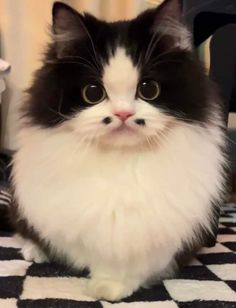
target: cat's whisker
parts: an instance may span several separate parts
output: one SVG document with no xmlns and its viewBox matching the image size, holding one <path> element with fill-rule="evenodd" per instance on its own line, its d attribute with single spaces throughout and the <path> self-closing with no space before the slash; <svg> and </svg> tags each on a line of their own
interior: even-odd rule
<svg viewBox="0 0 236 308">
<path fill-rule="evenodd" d="M 93 68 L 99 72 L 99 67 L 97 67 L 94 63 L 83 57 L 79 56 L 66 56 L 62 58 L 59 60 L 70 59 L 82 59 L 80 60 L 84 61 Z"/>
<path fill-rule="evenodd" d="M 151 55 L 152 56 L 154 48 L 155 48 L 160 41 L 165 35 L 169 35 L 169 31 L 162 29 L 162 30 L 158 32 L 159 31 L 154 32 L 151 39 L 146 51 L 144 58 L 144 62 L 147 63 L 150 59 Z M 169 21 L 174 27 L 176 23 L 175 20 L 169 19 Z M 171 48 L 171 53 L 174 49 L 175 48 Z M 163 53 L 158 55 L 161 56 L 165 54 Z M 176 24 L 179 25 L 179 23 Z"/>
<path fill-rule="evenodd" d="M 155 32 L 152 37 L 148 46 L 147 51 L 144 57 L 144 62 L 147 63 L 150 59 L 150 58 L 152 55 L 154 49 L 165 34 L 164 32 L 161 34 L 157 32 Z"/>
<path fill-rule="evenodd" d="M 62 119 L 66 120 L 70 120 L 72 117 L 65 115 L 57 111 L 56 111 L 49 107 L 46 108 L 51 111 L 55 114 L 59 115 Z"/>
<path fill-rule="evenodd" d="M 88 47 L 87 50 L 87 51 L 89 55 L 90 55 L 93 60 L 94 58 L 94 63 L 96 66 L 99 72 L 99 69 L 100 71 L 102 67 L 101 63 L 102 63 L 100 56 L 97 55 L 97 59 L 95 59 L 93 55 L 91 53 Z"/>
<path fill-rule="evenodd" d="M 85 151 L 86 152 L 90 146 L 90 138 L 86 135 L 80 136 L 79 134 L 78 139 L 78 141 L 75 151 L 77 153 L 79 149 L 81 152 L 81 146 L 83 147 L 83 151 Z"/>
<path fill-rule="evenodd" d="M 150 62 L 149 66 L 153 66 L 151 67 L 161 65 L 167 63 L 182 63 L 183 61 L 181 60 L 177 61 L 179 60 L 169 59 L 171 60 L 165 59 L 167 60 L 162 60 L 154 62 Z"/>
<path fill-rule="evenodd" d="M 86 146 L 86 151 L 90 148 L 91 148 L 93 141 L 93 137 L 90 136 L 86 138 L 87 148 Z"/>
<path fill-rule="evenodd" d="M 83 29 L 86 33 L 90 41 L 91 45 L 94 55 L 96 61 L 98 66 L 99 66 L 99 63 L 98 58 L 94 44 L 91 36 L 88 30 L 87 31 L 87 27 L 83 24 L 84 23 L 80 21 L 81 25 L 83 28 Z"/>
<path fill-rule="evenodd" d="M 95 144 L 95 149 L 99 149 L 98 148 L 99 141 L 98 134 L 95 134 L 93 137 L 93 141 Z"/>
<path fill-rule="evenodd" d="M 98 74 L 97 68 L 95 71 L 95 68 L 90 65 L 87 64 L 82 62 L 76 61 L 53 61 L 49 60 L 51 61 L 45 61 L 45 63 L 50 64 L 56 65 L 65 64 L 75 64 L 83 66 L 86 68 L 87 68 L 94 73 L 94 76 L 97 76 Z"/>
<path fill-rule="evenodd" d="M 152 150 L 154 153 L 155 149 L 154 147 L 150 136 L 147 136 L 146 140 L 148 141 L 148 146 L 149 144 L 150 150 Z"/>
<path fill-rule="evenodd" d="M 165 138 L 164 134 L 159 134 L 161 133 L 154 135 L 154 137 L 153 137 L 155 142 L 158 146 L 163 145 L 163 144 L 166 140 L 166 136 Z"/>
<path fill-rule="evenodd" d="M 143 59 L 145 55 L 144 53 L 144 56 L 142 52 L 141 51 L 138 57 L 137 64 L 137 68 L 140 68 L 142 64 Z"/>
<path fill-rule="evenodd" d="M 152 135 L 157 142 L 158 145 L 160 142 L 164 142 L 168 140 L 168 134 L 172 131 L 172 127 L 171 127 L 167 125 L 163 130 L 156 130 L 154 135 Z"/>
<path fill-rule="evenodd" d="M 162 57 L 166 56 L 175 52 L 176 52 L 176 49 L 174 48 L 172 48 L 164 52 L 157 55 L 153 60 L 157 60 L 161 58 Z"/>
<path fill-rule="evenodd" d="M 160 139 L 165 140 L 167 139 L 167 134 L 163 133 L 165 132 L 159 131 L 156 135 L 156 137 Z M 167 131 L 167 128 L 164 130 Z"/>
<path fill-rule="evenodd" d="M 96 69 L 90 65 L 87 64 L 82 62 L 74 61 L 67 61 L 69 62 L 65 61 L 61 61 L 58 63 L 65 64 L 75 64 L 80 65 L 84 67 L 89 69 L 90 70 L 94 73 L 94 76 L 97 76 L 99 74 L 97 69 Z"/>
<path fill-rule="evenodd" d="M 188 127 L 192 127 L 198 125 L 202 127 L 203 125 L 203 123 L 197 120 L 192 120 L 182 117 L 181 117 L 177 115 L 177 119 L 182 121 L 183 122 L 185 123 L 183 124 L 190 126 Z"/>
<path fill-rule="evenodd" d="M 60 97 L 59 102 L 58 109 L 57 113 L 63 117 L 65 118 L 67 117 L 63 114 L 61 112 L 62 105 L 64 92 L 63 93 L 63 89 L 61 89 L 60 93 Z M 68 117 L 68 119 L 71 119 L 71 117 Z"/>
<path fill-rule="evenodd" d="M 161 137 L 159 136 L 152 136 L 152 140 L 155 145 L 159 147 L 161 146 L 159 145 L 161 145 L 163 141 Z"/>
<path fill-rule="evenodd" d="M 236 145 L 236 142 L 233 140 L 228 136 L 226 136 L 227 141 L 232 144 L 235 145 Z"/>
<path fill-rule="evenodd" d="M 157 32 L 154 32 L 148 45 L 144 56 L 144 61 L 146 64 L 147 60 L 147 58 L 148 60 L 150 56 L 149 52 L 150 54 L 150 50 L 153 43 L 154 39 L 156 39 Z"/>
</svg>

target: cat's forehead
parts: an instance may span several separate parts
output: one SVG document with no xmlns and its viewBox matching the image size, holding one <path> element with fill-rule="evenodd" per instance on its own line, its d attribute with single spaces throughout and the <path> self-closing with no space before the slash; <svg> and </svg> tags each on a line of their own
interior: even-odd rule
<svg viewBox="0 0 236 308">
<path fill-rule="evenodd" d="M 104 68 L 103 78 L 103 82 L 107 90 L 111 90 L 114 94 L 123 93 L 128 93 L 132 92 L 134 88 L 136 88 L 137 84 L 139 80 L 139 72 L 138 68 L 134 64 L 131 58 L 127 53 L 125 47 L 117 47 L 114 53 L 110 57 L 107 63 Z"/>
</svg>

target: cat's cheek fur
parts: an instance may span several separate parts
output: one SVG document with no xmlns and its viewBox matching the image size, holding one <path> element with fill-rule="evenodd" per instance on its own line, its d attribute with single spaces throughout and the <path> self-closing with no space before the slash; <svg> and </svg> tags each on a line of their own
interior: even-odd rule
<svg viewBox="0 0 236 308">
<path fill-rule="evenodd" d="M 183 245 L 198 242 L 198 227 L 211 231 L 210 218 L 213 214 L 212 201 L 221 199 L 221 189 L 224 183 L 223 170 L 224 157 L 218 146 L 223 146 L 223 137 L 217 126 L 202 127 L 181 123 L 170 132 L 168 138 L 157 151 L 128 151 L 120 153 L 116 150 L 105 153 L 93 147 L 86 149 L 78 144 L 76 135 L 60 128 L 44 129 L 33 127 L 22 130 L 19 136 L 19 150 L 14 157 L 13 176 L 15 187 L 15 194 L 19 204 L 19 211 L 39 235 L 41 239 L 47 241 L 57 255 L 67 255 L 68 260 L 77 268 L 87 266 L 91 269 L 91 281 L 87 284 L 94 297 L 116 300 L 129 295 L 153 275 L 162 276 L 175 265 L 175 255 L 183 249 Z"/>
<path fill-rule="evenodd" d="M 134 104 L 135 106 L 135 114 L 126 121 L 127 126 L 134 130 L 130 134 L 126 132 L 117 134 L 112 132 L 121 125 L 121 121 L 114 115 L 112 105 L 107 100 L 97 105 L 93 106 L 78 113 L 69 121 L 65 122 L 62 126 L 62 129 L 68 128 L 72 133 L 76 135 L 78 139 L 77 143 L 82 143 L 90 145 L 94 143 L 98 145 L 112 146 L 113 148 L 132 147 L 146 145 L 151 142 L 155 146 L 157 146 L 159 141 L 168 135 L 168 127 L 171 125 L 175 125 L 178 121 L 172 116 L 167 115 L 163 110 L 154 107 L 148 103 L 139 99 L 140 100 L 132 100 L 127 106 Z M 143 126 L 136 125 L 136 119 L 145 119 L 145 125 Z M 108 125 L 103 123 L 103 119 L 108 117 L 112 120 Z"/>
</svg>

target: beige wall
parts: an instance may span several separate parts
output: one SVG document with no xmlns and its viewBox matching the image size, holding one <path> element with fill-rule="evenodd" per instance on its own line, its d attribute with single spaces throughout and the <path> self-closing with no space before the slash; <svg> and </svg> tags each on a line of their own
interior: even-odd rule
<svg viewBox="0 0 236 308">
<path fill-rule="evenodd" d="M 228 124 L 229 128 L 234 128 L 235 130 L 236 126 L 236 113 L 230 113 L 229 116 L 229 120 Z"/>
</svg>

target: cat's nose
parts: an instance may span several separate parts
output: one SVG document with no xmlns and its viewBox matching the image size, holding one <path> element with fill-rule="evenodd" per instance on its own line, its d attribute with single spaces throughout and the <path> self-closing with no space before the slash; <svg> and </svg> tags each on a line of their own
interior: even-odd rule
<svg viewBox="0 0 236 308">
<path fill-rule="evenodd" d="M 118 111 L 114 112 L 114 115 L 121 119 L 123 121 L 127 120 L 128 118 L 134 115 L 134 113 L 130 111 Z"/>
</svg>

